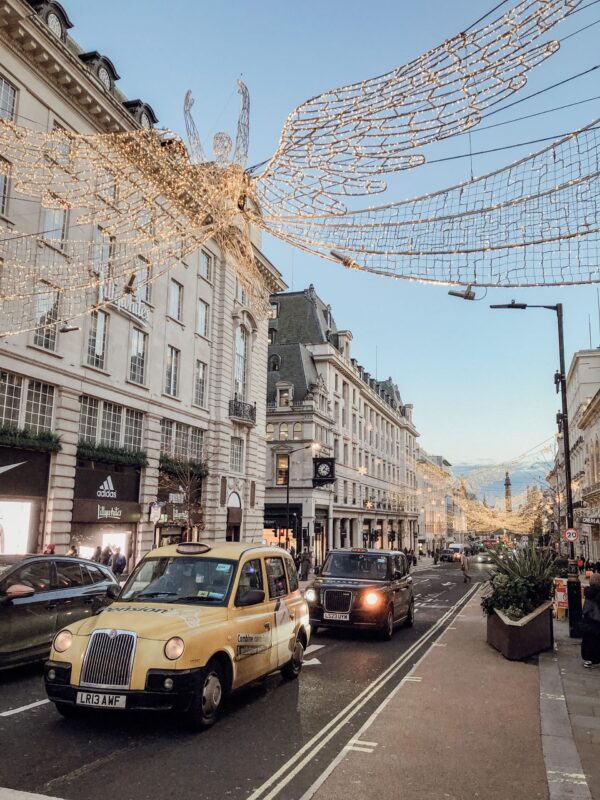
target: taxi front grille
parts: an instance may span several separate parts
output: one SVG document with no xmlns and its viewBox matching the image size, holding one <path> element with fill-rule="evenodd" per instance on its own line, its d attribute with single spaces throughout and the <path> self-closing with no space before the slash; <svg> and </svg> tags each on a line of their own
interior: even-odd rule
<svg viewBox="0 0 600 800">
<path fill-rule="evenodd" d="M 351 603 L 352 594 L 350 591 L 332 590 L 326 590 L 325 595 L 324 606 L 326 611 L 336 612 L 340 612 L 344 613 L 349 612 Z"/>
<path fill-rule="evenodd" d="M 124 689 L 129 687 L 136 640 L 136 634 L 128 631 L 98 630 L 92 634 L 87 649 L 82 670 L 81 686 Z"/>
</svg>

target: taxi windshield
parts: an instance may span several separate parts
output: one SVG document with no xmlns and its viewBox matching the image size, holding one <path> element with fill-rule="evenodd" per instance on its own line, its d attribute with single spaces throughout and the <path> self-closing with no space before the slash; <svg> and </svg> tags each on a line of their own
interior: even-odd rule
<svg viewBox="0 0 600 800">
<path fill-rule="evenodd" d="M 224 605 L 227 598 L 235 568 L 236 562 L 228 560 L 202 557 L 164 557 L 144 559 L 136 568 L 127 582 L 118 601 L 154 602 L 165 603 Z"/>
<path fill-rule="evenodd" d="M 388 556 L 369 553 L 334 553 L 328 555 L 322 569 L 322 576 L 366 580 L 378 580 L 383 581 L 388 580 Z"/>
</svg>

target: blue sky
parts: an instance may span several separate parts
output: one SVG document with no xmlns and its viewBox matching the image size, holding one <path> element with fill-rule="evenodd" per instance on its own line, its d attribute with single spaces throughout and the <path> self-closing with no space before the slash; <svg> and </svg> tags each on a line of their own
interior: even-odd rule
<svg viewBox="0 0 600 800">
<path fill-rule="evenodd" d="M 251 93 L 250 164 L 266 159 L 276 147 L 283 122 L 294 106 L 325 90 L 379 74 L 408 61 L 465 28 L 496 4 L 490 0 L 419 0 L 413 3 L 384 0 L 305 0 L 301 3 L 282 0 L 232 0 L 226 3 L 201 0 L 104 0 L 100 3 L 63 0 L 74 26 L 70 34 L 87 50 L 98 50 L 112 59 L 122 77 L 118 85 L 131 98 L 142 98 L 152 105 L 162 125 L 184 134 L 182 103 L 187 88 L 194 90 L 196 120 L 207 152 L 215 132 L 222 129 L 234 136 L 239 106 L 235 82 L 241 74 Z M 592 347 L 600 345 L 598 302 L 596 286 L 552 289 L 490 290 L 484 301 L 468 303 L 448 296 L 446 287 L 427 286 L 362 274 L 306 255 L 270 238 L 262 246 L 292 289 L 299 290 L 313 283 L 324 301 L 331 304 L 338 327 L 352 329 L 354 356 L 381 379 L 390 375 L 398 382 L 404 402 L 414 404 L 414 416 L 424 447 L 455 462 L 506 461 L 553 436 L 558 402 L 552 381 L 558 362 L 555 315 L 547 311 L 505 312 L 489 310 L 489 302 L 564 303 L 567 356 L 590 345 L 588 321 L 591 317 Z M 600 101 L 471 135 L 473 151 L 567 132 L 599 116 Z M 600 24 L 567 40 L 557 54 L 536 69 L 519 98 L 597 64 Z M 401 199 L 466 180 L 470 175 L 469 158 L 403 172 L 393 180 L 387 197 Z M 495 123 L 599 94 L 597 72 L 494 116 Z M 530 146 L 473 158 L 473 173 L 479 176 L 538 148 Z M 598 4 L 556 27 L 551 36 L 560 38 L 600 18 Z M 468 152 L 468 137 L 461 136 L 428 149 L 431 159 Z"/>
</svg>

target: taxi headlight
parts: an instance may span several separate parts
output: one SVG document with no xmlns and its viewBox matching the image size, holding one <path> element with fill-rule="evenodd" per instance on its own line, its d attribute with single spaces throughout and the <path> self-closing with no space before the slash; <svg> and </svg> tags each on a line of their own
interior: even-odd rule
<svg viewBox="0 0 600 800">
<path fill-rule="evenodd" d="M 170 660 L 176 660 L 183 654 L 185 647 L 184 641 L 178 637 L 173 637 L 166 642 L 164 649 L 165 656 Z"/>
<path fill-rule="evenodd" d="M 366 606 L 373 607 L 379 604 L 381 597 L 377 592 L 372 591 L 366 593 L 364 597 L 364 603 Z"/>
<path fill-rule="evenodd" d="M 304 596 L 307 602 L 308 602 L 312 603 L 316 601 L 317 597 L 316 591 L 314 589 L 310 588 L 305 591 Z"/>
<path fill-rule="evenodd" d="M 72 643 L 73 637 L 72 633 L 68 630 L 63 630 L 58 633 L 54 639 L 53 646 L 57 652 L 62 653 L 66 651 L 70 647 Z"/>
</svg>

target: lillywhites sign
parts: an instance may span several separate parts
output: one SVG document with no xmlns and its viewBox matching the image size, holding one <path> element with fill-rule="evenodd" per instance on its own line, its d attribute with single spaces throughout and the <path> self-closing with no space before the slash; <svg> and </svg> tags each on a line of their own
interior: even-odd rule
<svg viewBox="0 0 600 800">
<path fill-rule="evenodd" d="M 108 475 L 106 479 L 101 483 L 96 493 L 97 498 L 117 499 L 117 493 L 114 486 L 111 475 Z"/>
<path fill-rule="evenodd" d="M 100 520 L 121 520 L 122 514 L 122 509 L 117 506 L 109 507 L 102 505 L 98 504 L 97 511 L 97 519 Z"/>
</svg>

